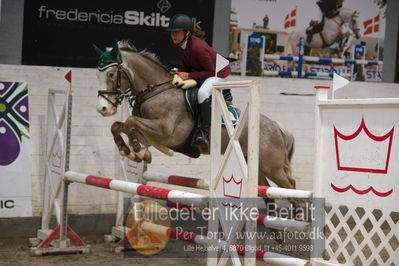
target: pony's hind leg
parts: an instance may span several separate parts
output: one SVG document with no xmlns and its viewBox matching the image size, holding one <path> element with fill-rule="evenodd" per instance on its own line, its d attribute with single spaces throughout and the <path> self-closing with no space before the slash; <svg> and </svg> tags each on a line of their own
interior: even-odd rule
<svg viewBox="0 0 399 266">
<path fill-rule="evenodd" d="M 291 172 L 290 167 L 288 170 L 286 165 L 283 168 L 276 172 L 273 180 L 279 187 L 291 189 L 296 189 L 296 183 L 294 179 L 290 177 Z M 293 198 L 289 198 L 288 201 L 292 204 L 293 216 L 292 218 L 299 221 L 304 221 L 305 217 L 304 209 L 305 208 L 301 207 L 302 203 L 306 202 L 309 200 L 307 199 Z"/>
<path fill-rule="evenodd" d="M 288 170 L 285 166 L 283 166 L 273 171 L 272 172 L 269 176 L 270 179 L 278 186 L 282 188 L 295 189 L 296 187 L 296 182 L 293 178 L 292 179 Z"/>
</svg>

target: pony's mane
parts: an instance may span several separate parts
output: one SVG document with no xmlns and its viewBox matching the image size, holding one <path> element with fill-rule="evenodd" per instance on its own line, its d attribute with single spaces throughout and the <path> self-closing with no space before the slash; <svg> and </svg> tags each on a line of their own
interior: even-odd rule
<svg viewBox="0 0 399 266">
<path fill-rule="evenodd" d="M 169 72 L 169 70 L 163 65 L 158 57 L 155 53 L 150 52 L 145 49 L 139 52 L 138 51 L 137 49 L 126 40 L 123 40 L 118 42 L 119 49 L 122 51 L 133 52 L 138 54 L 142 56 L 152 62 L 160 66 L 164 69 Z"/>
<path fill-rule="evenodd" d="M 166 68 L 161 62 L 157 55 L 154 53 L 150 52 L 146 50 L 143 50 L 139 52 L 139 54 L 153 62 L 161 66 L 166 69 Z"/>
<path fill-rule="evenodd" d="M 122 51 L 135 52 L 137 52 L 137 49 L 126 40 L 122 40 L 118 42 L 119 49 Z"/>
</svg>

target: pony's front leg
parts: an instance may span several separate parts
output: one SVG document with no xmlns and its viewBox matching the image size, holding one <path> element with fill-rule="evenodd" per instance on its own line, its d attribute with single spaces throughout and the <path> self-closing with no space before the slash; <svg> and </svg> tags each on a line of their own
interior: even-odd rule
<svg viewBox="0 0 399 266">
<path fill-rule="evenodd" d="M 139 152 L 141 149 L 142 148 L 139 140 L 138 139 L 137 133 L 136 130 L 133 129 L 133 130 L 127 132 L 128 134 L 127 133 L 129 140 L 129 144 L 133 149 L 134 152 Z M 126 135 L 126 132 L 125 133 Z"/>
<path fill-rule="evenodd" d="M 131 116 L 126 119 L 124 126 L 126 131 L 130 132 L 133 130 L 137 130 L 144 138 L 149 144 L 153 146 L 160 151 L 165 154 L 171 156 L 173 155 L 173 150 L 167 147 L 168 142 L 173 131 L 172 123 L 165 123 L 165 119 L 147 119 L 135 116 Z"/>
<path fill-rule="evenodd" d="M 144 156 L 139 156 L 134 152 L 132 152 L 125 142 L 121 136 L 121 133 L 125 133 L 124 123 L 120 122 L 114 122 L 111 127 L 111 132 L 113 135 L 115 144 L 117 145 L 119 151 L 121 156 L 126 156 L 131 160 L 138 162 L 142 161 Z"/>
<path fill-rule="evenodd" d="M 143 138 L 140 139 L 145 143 L 141 143 L 140 142 L 138 136 L 139 132 L 136 131 L 138 130 L 132 129 L 131 130 L 126 128 L 125 123 L 123 129 L 123 130 L 126 135 L 128 136 L 129 140 L 129 145 L 132 147 L 133 151 L 137 157 L 141 160 L 143 160 L 148 163 L 151 163 L 152 159 L 152 157 L 151 153 L 148 149 L 148 144 L 143 141 Z M 145 146 L 143 147 L 142 148 L 142 144 Z"/>
</svg>

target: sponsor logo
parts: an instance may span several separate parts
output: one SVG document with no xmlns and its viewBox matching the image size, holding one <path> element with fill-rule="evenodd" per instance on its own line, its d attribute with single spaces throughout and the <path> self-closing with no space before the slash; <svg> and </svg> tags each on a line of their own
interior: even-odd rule
<svg viewBox="0 0 399 266">
<path fill-rule="evenodd" d="M 157 4 L 157 6 L 162 13 L 164 13 L 168 11 L 171 7 L 171 5 L 169 1 L 167 0 L 160 0 Z"/>
<path fill-rule="evenodd" d="M 124 23 L 128 25 L 136 25 L 158 27 L 166 27 L 170 24 L 169 23 L 170 18 L 169 18 L 164 15 L 159 13 L 152 13 L 149 15 L 147 15 L 143 12 L 129 10 L 124 12 Z"/>
<path fill-rule="evenodd" d="M 108 12 L 104 12 L 100 10 L 94 11 L 81 10 L 78 8 L 68 10 L 56 9 L 51 9 L 43 5 L 38 8 L 38 18 L 42 20 L 74 21 L 89 23 L 114 24 L 123 24 L 135 26 L 158 27 L 163 27 L 165 28 L 169 26 L 170 17 L 158 12 L 147 13 L 143 11 L 131 10 L 127 10 L 122 13 L 115 13 L 112 11 Z M 164 14 L 172 5 L 166 0 L 162 1 L 158 2 L 157 6 Z M 197 20 L 194 16 L 193 21 L 194 27 L 198 29 L 202 29 L 201 25 L 202 21 Z"/>
</svg>

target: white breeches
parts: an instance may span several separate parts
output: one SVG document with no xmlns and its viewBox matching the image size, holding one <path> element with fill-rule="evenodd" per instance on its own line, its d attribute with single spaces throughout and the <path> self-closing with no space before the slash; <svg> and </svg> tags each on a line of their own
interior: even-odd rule
<svg viewBox="0 0 399 266">
<path fill-rule="evenodd" d="M 224 81 L 224 79 L 223 78 L 215 77 L 210 77 L 206 79 L 199 89 L 198 94 L 198 103 L 200 104 L 204 101 L 211 95 L 212 91 L 212 86 L 214 83 Z"/>
</svg>

